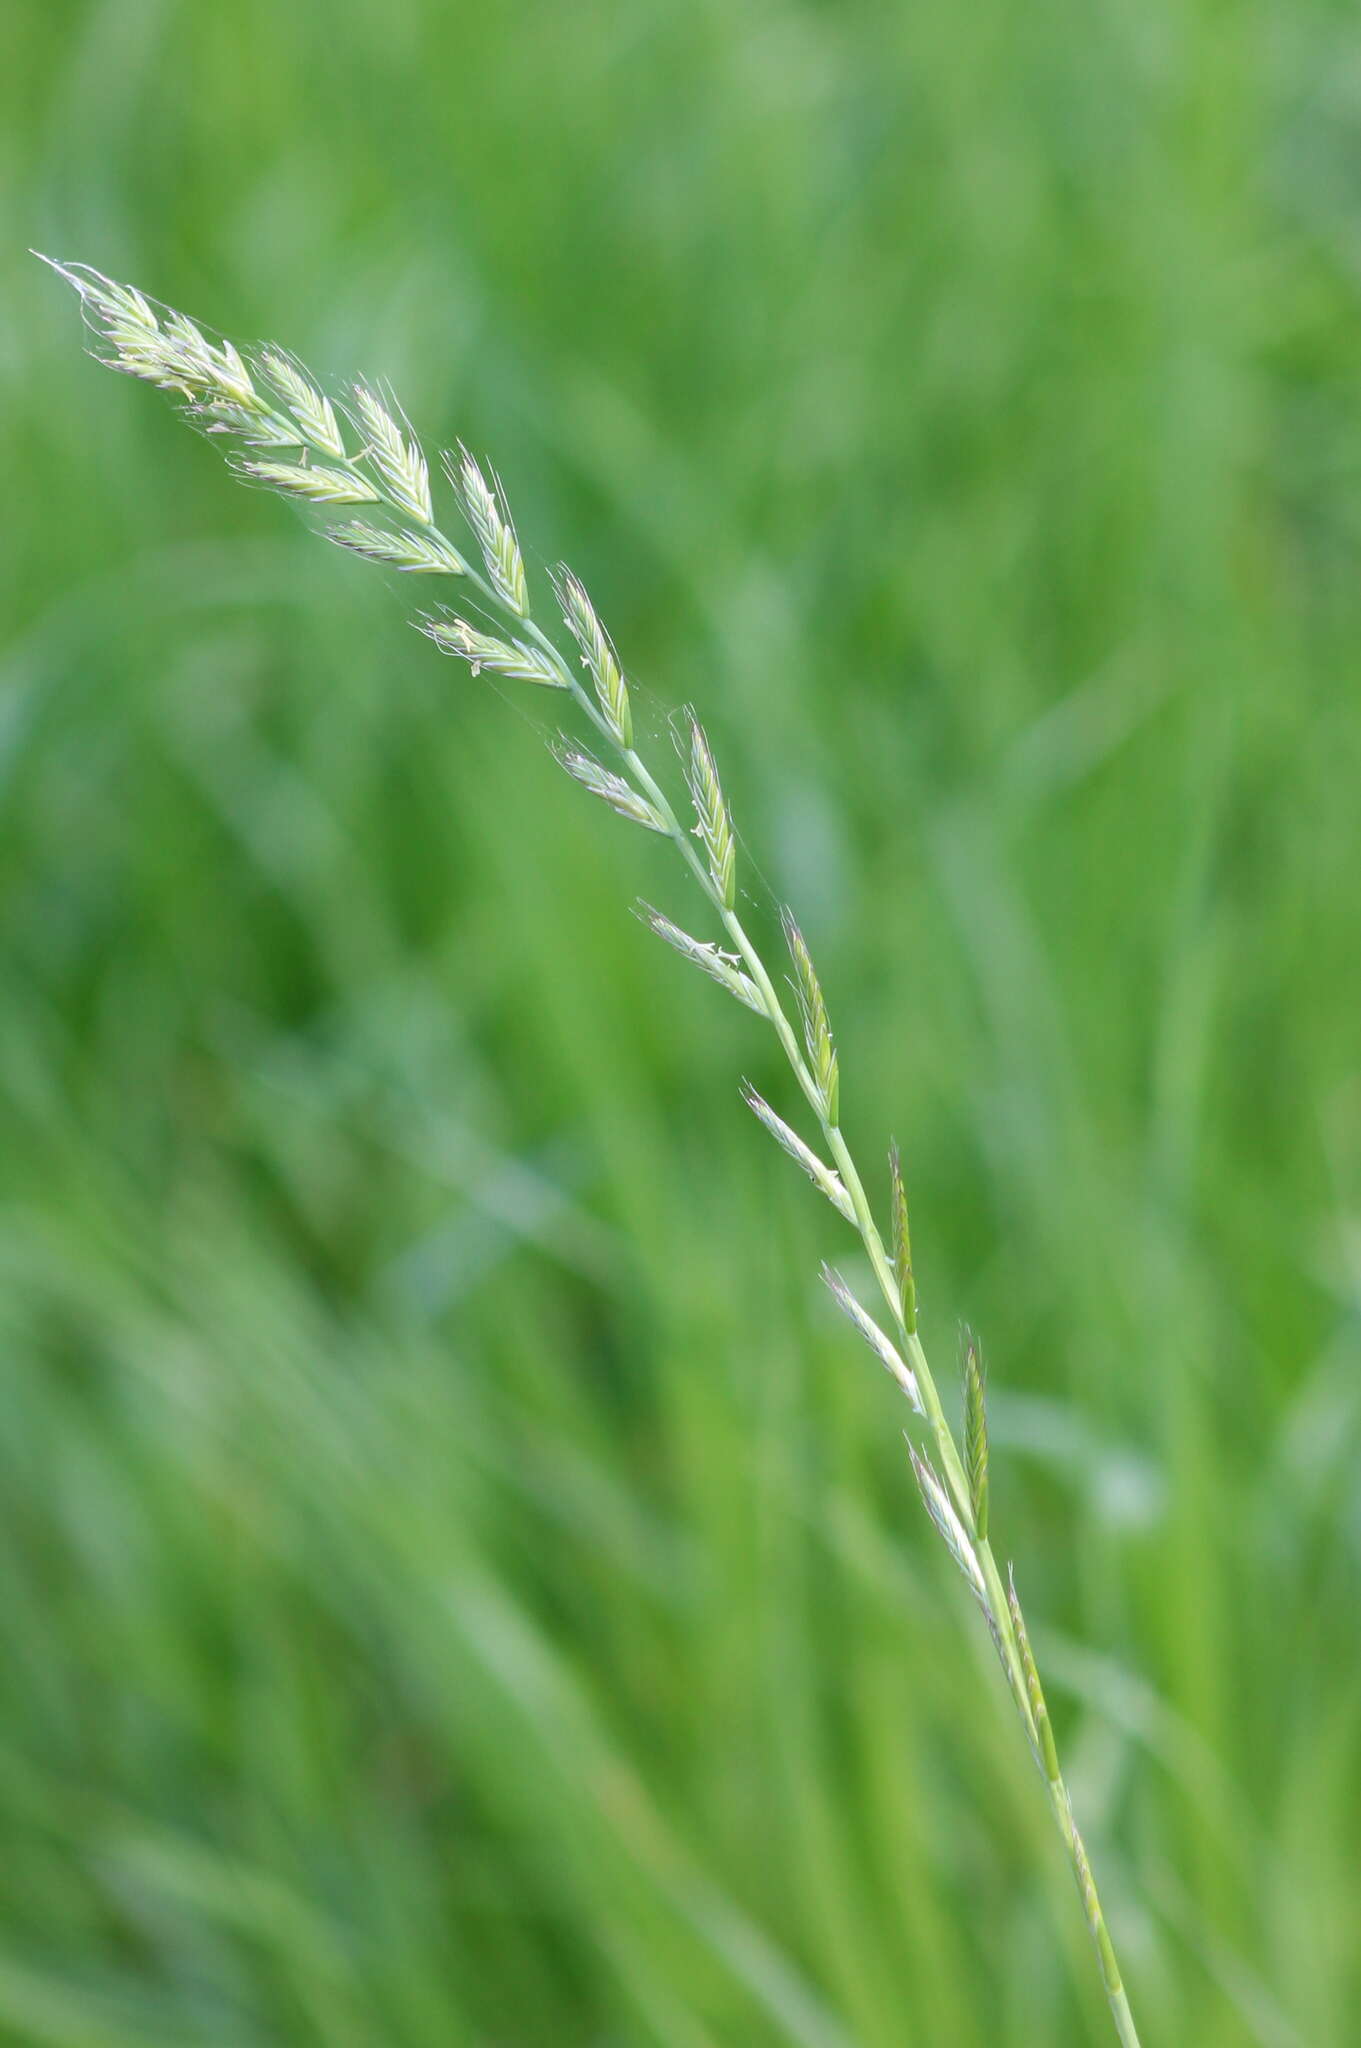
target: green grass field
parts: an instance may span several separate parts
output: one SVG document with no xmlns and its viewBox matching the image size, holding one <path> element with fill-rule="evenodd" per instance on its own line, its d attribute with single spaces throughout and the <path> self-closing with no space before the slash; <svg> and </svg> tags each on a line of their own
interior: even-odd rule
<svg viewBox="0 0 1361 2048">
<path fill-rule="evenodd" d="M 1108 2019 L 1072 1882 L 980 1622 L 916 1501 L 892 1389 L 839 1325 L 815 1278 L 842 1231 L 741 1108 L 741 1074 L 793 1113 L 771 1043 L 627 915 L 634 895 L 688 909 L 665 853 L 582 800 L 539 745 L 540 704 L 497 695 L 410 633 L 393 589 L 230 480 L 155 395 L 86 363 L 71 298 L 25 249 L 88 260 L 243 337 L 274 337 L 333 374 L 388 376 L 432 446 L 464 436 L 504 475 L 535 576 L 567 554 L 610 622 L 654 733 L 693 700 L 720 750 L 761 925 L 788 895 L 815 945 L 842 1051 L 845 1126 L 867 1160 L 903 1143 L 928 1344 L 945 1369 L 966 1315 L 991 1361 L 994 1523 L 1016 1567 L 1146 2048 L 1348 2048 L 1361 1995 L 1361 698 L 1360 23 L 1328 1 L 669 5 L 11 0 L 0 30 L 0 438 L 8 494 L 0 566 L 0 2042 L 7 2048 L 1055 2048 L 1107 2041 Z"/>
</svg>

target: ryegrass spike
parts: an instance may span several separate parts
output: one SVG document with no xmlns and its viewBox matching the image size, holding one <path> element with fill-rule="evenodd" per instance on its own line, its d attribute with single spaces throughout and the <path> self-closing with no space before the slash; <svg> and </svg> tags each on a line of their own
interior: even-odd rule
<svg viewBox="0 0 1361 2048">
<path fill-rule="evenodd" d="M 358 521 L 329 530 L 338 545 L 404 569 L 461 568 L 490 614 L 511 614 L 525 638 L 502 638 L 453 616 L 427 617 L 421 628 L 439 647 L 495 674 L 562 689 L 621 755 L 619 776 L 566 742 L 560 756 L 569 773 L 623 814 L 673 839 L 735 950 L 691 936 L 645 904 L 640 912 L 656 933 L 768 1023 L 817 1116 L 831 1163 L 826 1166 L 753 1090 L 746 1095 L 756 1114 L 857 1230 L 869 1264 L 905 1342 L 901 1351 L 830 1268 L 824 1274 L 839 1305 L 930 1427 L 945 1478 L 909 1443 L 914 1473 L 929 1514 L 982 1608 L 1028 1737 L 1035 1747 L 1098 1946 L 1114 2024 L 1124 2048 L 1139 2046 L 1086 1856 L 1075 1827 L 1014 1586 L 1003 1586 L 988 1534 L 987 1448 L 981 1360 L 966 1354 L 965 1454 L 952 1434 L 919 1336 L 905 1197 L 896 1149 L 891 1156 L 891 1251 L 878 1232 L 864 1184 L 839 1125 L 837 1057 L 820 985 L 798 925 L 784 915 L 807 1058 L 761 955 L 736 914 L 734 835 L 713 759 L 701 728 L 692 722 L 688 780 L 705 858 L 699 859 L 665 792 L 633 749 L 627 694 L 618 663 L 580 584 L 565 572 L 557 584 L 569 628 L 590 674 L 593 696 L 531 615 L 519 545 L 499 490 L 465 449 L 445 465 L 481 549 L 485 577 L 432 524 L 428 474 L 417 443 L 366 385 L 354 388 L 355 421 L 368 438 L 364 453 L 349 457 L 338 422 L 335 449 L 320 387 L 274 349 L 261 355 L 256 372 L 281 403 L 256 388 L 250 368 L 230 342 L 212 340 L 196 323 L 85 267 L 52 264 L 80 296 L 85 321 L 102 345 L 99 360 L 182 396 L 195 423 L 256 448 L 318 449 L 337 466 L 234 458 L 238 473 L 290 496 L 324 504 L 378 502 L 429 531 L 422 537 Z"/>
</svg>

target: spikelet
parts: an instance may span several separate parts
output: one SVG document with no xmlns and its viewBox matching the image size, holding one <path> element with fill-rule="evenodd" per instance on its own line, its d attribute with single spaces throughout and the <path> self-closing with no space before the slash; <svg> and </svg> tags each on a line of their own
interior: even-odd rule
<svg viewBox="0 0 1361 2048">
<path fill-rule="evenodd" d="M 616 656 L 581 583 L 564 565 L 553 578 L 565 621 L 581 651 L 582 663 L 589 673 L 600 710 L 613 739 L 624 751 L 632 747 L 632 724 L 628 693 Z"/>
<path fill-rule="evenodd" d="M 568 679 L 564 670 L 538 648 L 521 641 L 508 642 L 481 632 L 462 619 L 428 618 L 420 622 L 420 629 L 443 651 L 466 659 L 474 675 L 485 671 L 513 680 L 520 680 L 555 688 L 568 688 Z"/>
<path fill-rule="evenodd" d="M 665 835 L 668 830 L 667 824 L 648 801 L 620 776 L 605 768 L 593 758 L 564 740 L 554 747 L 555 756 L 566 771 L 585 788 L 599 797 L 620 815 L 652 831 Z"/>
<path fill-rule="evenodd" d="M 652 906 L 640 901 L 636 908 L 639 916 L 658 937 L 710 976 L 754 1012 L 765 1016 L 766 1008 L 758 987 L 731 958 L 712 944 L 695 939 L 678 927 Z"/>
<path fill-rule="evenodd" d="M 414 437 L 408 439 L 375 394 L 362 384 L 353 386 L 354 404 L 360 426 L 367 438 L 367 456 L 385 486 L 386 494 L 393 503 L 423 524 L 430 524 L 433 516 L 428 471 L 424 456 Z"/>
<path fill-rule="evenodd" d="M 446 456 L 446 468 L 480 547 L 489 580 L 503 603 L 520 617 L 528 611 L 523 561 L 512 523 L 472 454 L 463 447 L 457 465 Z"/>
<path fill-rule="evenodd" d="M 197 325 L 185 315 L 171 310 L 161 325 L 164 338 L 188 378 L 195 382 L 216 383 L 211 347 Z"/>
<path fill-rule="evenodd" d="M 85 264 L 65 264 L 39 253 L 39 260 L 65 279 L 79 294 L 87 319 L 100 319 L 105 323 L 106 336 L 116 344 L 158 335 L 159 323 L 151 304 L 135 288 L 117 283 Z"/>
<path fill-rule="evenodd" d="M 152 305 L 135 289 L 116 283 L 86 265 L 66 265 L 47 257 L 40 259 L 72 285 L 80 296 L 87 323 L 98 338 L 112 348 L 113 354 L 100 357 L 107 365 L 193 400 L 215 397 L 250 406 L 259 403 L 248 369 L 231 342 L 215 345 L 184 315 L 168 312 L 163 323 Z"/>
<path fill-rule="evenodd" d="M 265 408 L 252 410 L 234 401 L 217 397 L 207 397 L 195 401 L 190 408 L 191 415 L 203 423 L 205 432 L 210 435 L 230 434 L 238 437 L 244 444 L 253 448 L 299 450 L 303 444 L 297 423 Z"/>
<path fill-rule="evenodd" d="M 345 443 L 331 403 L 282 352 L 268 348 L 258 357 L 258 367 L 283 399 L 295 421 L 301 438 L 324 453 L 343 460 L 346 455 Z"/>
<path fill-rule="evenodd" d="M 909 1454 L 922 1498 L 930 1517 L 985 1613 L 990 1615 L 991 1611 L 982 1571 L 968 1536 L 929 1459 L 918 1452 L 909 1440 Z"/>
<path fill-rule="evenodd" d="M 321 466 L 241 459 L 233 464 L 239 474 L 285 494 L 316 503 L 349 504 L 378 501 L 379 493 L 367 480 L 356 472 Z"/>
<path fill-rule="evenodd" d="M 409 530 L 387 530 L 359 520 L 326 529 L 328 537 L 337 545 L 370 561 L 409 573 L 428 574 L 463 574 L 466 566 L 448 541 L 436 531 L 420 533 Z"/>
<path fill-rule="evenodd" d="M 735 851 L 731 822 L 709 745 L 701 727 L 691 721 L 691 761 L 689 783 L 697 819 L 695 833 L 703 843 L 715 892 L 724 908 L 731 910 L 735 900 Z"/>
<path fill-rule="evenodd" d="M 822 1109 L 828 1124 L 837 1124 L 839 1108 L 839 1082 L 837 1057 L 820 985 L 805 941 L 791 913 L 786 908 L 782 913 L 782 923 L 794 970 L 794 985 L 800 1008 L 808 1060 L 821 1100 Z"/>
<path fill-rule="evenodd" d="M 909 1335 L 915 1334 L 918 1326 L 916 1289 L 912 1263 L 907 1203 L 897 1142 L 890 1146 L 891 1215 L 893 1259 L 903 1325 Z"/>
<path fill-rule="evenodd" d="M 210 388 L 230 399 L 247 404 L 258 402 L 250 372 L 230 340 L 215 344 L 209 341 L 194 322 L 178 312 L 169 312 L 165 318 L 162 329 L 165 344 L 172 351 L 178 368 L 190 384 Z"/>
<path fill-rule="evenodd" d="M 857 1221 L 854 1208 L 846 1188 L 839 1175 L 825 1164 L 779 1116 L 749 1082 L 744 1080 L 741 1085 L 742 1098 L 779 1145 L 803 1170 L 819 1190 L 848 1222 L 854 1225 Z"/>
<path fill-rule="evenodd" d="M 863 1308 L 842 1277 L 835 1269 L 824 1263 L 821 1270 L 822 1277 L 838 1306 L 906 1395 L 917 1414 L 923 1414 L 923 1405 L 915 1376 L 885 1333 Z"/>
<path fill-rule="evenodd" d="M 989 1510 L 988 1437 L 986 1407 L 986 1375 L 977 1341 L 967 1325 L 961 1333 L 964 1400 L 964 1460 L 976 1534 L 979 1542 L 987 1539 Z"/>
<path fill-rule="evenodd" d="M 1084 1844 L 1075 1824 L 1071 1828 L 1071 1848 L 1079 1892 L 1090 1930 L 1097 1949 L 1107 1994 L 1113 1999 L 1120 1998 L 1124 1992 L 1117 1960 L 1101 1907 Z"/>
<path fill-rule="evenodd" d="M 1009 1567 L 1007 1599 L 1025 1683 L 1030 1718 L 1034 1725 L 1037 1758 L 1050 1785 L 1060 1785 L 1061 1778 L 1055 1741 L 1042 1688 L 1015 1586 L 1014 1573 Z"/>
</svg>

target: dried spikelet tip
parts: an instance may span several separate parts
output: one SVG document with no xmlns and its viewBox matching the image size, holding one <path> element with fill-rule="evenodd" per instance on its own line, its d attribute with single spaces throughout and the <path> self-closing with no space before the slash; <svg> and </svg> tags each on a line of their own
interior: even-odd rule
<svg viewBox="0 0 1361 2048">
<path fill-rule="evenodd" d="M 545 687 L 568 688 L 568 678 L 563 669 L 536 647 L 520 641 L 508 642 L 481 632 L 462 619 L 441 618 L 423 618 L 418 628 L 444 652 L 458 656 L 467 661 L 474 675 L 486 671 L 508 679 L 531 682 Z"/>
<path fill-rule="evenodd" d="M 891 1217 L 894 1266 L 904 1327 L 909 1335 L 915 1334 L 918 1326 L 916 1288 L 912 1265 L 908 1210 L 897 1142 L 890 1146 Z"/>
<path fill-rule="evenodd" d="M 366 437 L 366 456 L 382 480 L 389 498 L 401 509 L 423 524 L 431 524 L 433 513 L 427 466 L 422 452 L 414 436 L 408 439 L 381 401 L 369 388 L 359 383 L 352 388 L 359 427 Z"/>
<path fill-rule="evenodd" d="M 345 444 L 331 403 L 287 357 L 277 350 L 267 348 L 258 357 L 259 368 L 285 402 L 303 439 L 323 452 L 343 460 L 346 455 Z"/>
<path fill-rule="evenodd" d="M 625 780 L 564 739 L 555 744 L 553 751 L 560 764 L 581 785 L 610 805 L 618 814 L 657 833 L 666 834 L 667 825 L 650 803 Z"/>
<path fill-rule="evenodd" d="M 839 1112 L 839 1078 L 837 1057 L 821 988 L 804 938 L 791 913 L 786 908 L 782 913 L 782 923 L 794 970 L 794 987 L 798 999 L 809 1063 L 827 1122 L 836 1125 Z"/>
<path fill-rule="evenodd" d="M 600 710 L 613 739 L 624 751 L 632 747 L 632 724 L 628 693 L 615 653 L 582 584 L 564 565 L 553 578 L 566 624 L 581 651 L 581 659 L 590 676 Z"/>
<path fill-rule="evenodd" d="M 446 467 L 481 550 L 487 575 L 502 602 L 519 616 L 524 616 L 528 607 L 523 562 L 514 529 L 508 515 L 470 451 L 462 447 L 457 464 L 446 456 Z"/>
<path fill-rule="evenodd" d="M 906 1395 L 916 1414 L 925 1413 L 915 1376 L 885 1333 L 864 1309 L 840 1274 L 825 1263 L 822 1268 L 822 1277 L 837 1305 Z"/>
<path fill-rule="evenodd" d="M 964 1393 L 964 1459 L 976 1534 L 980 1541 L 987 1539 L 989 1510 L 988 1437 L 986 1407 L 986 1374 L 978 1344 L 971 1330 L 966 1325 L 961 1333 L 962 1374 Z"/>
<path fill-rule="evenodd" d="M 639 916 L 657 936 L 726 989 L 747 1007 L 760 1015 L 766 1015 L 765 1004 L 757 986 L 737 965 L 735 959 L 712 944 L 695 939 L 650 905 L 640 901 L 636 907 Z"/>
<path fill-rule="evenodd" d="M 824 1163 L 778 1115 L 751 1084 L 744 1080 L 741 1085 L 743 1099 L 777 1143 L 803 1170 L 814 1184 L 849 1223 L 856 1224 L 855 1210 L 845 1186 L 838 1174 Z"/>
<path fill-rule="evenodd" d="M 718 898 L 725 909 L 732 909 L 735 899 L 735 850 L 730 818 L 707 739 L 698 723 L 692 721 L 690 787 L 697 820 L 695 832 L 705 847 L 711 879 Z"/>
</svg>

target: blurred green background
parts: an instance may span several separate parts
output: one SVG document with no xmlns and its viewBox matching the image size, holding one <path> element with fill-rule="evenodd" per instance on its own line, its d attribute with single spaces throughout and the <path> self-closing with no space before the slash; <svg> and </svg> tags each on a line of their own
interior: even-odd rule
<svg viewBox="0 0 1361 2048">
<path fill-rule="evenodd" d="M 626 913 L 636 891 L 689 915 L 666 854 L 573 790 L 514 707 L 412 636 L 393 587 L 230 479 L 158 396 L 88 364 L 71 296 L 24 249 L 85 259 L 244 338 L 276 338 L 326 373 L 387 375 L 432 447 L 462 434 L 501 468 L 535 577 L 565 554 L 593 589 L 670 759 L 666 707 L 701 705 L 747 842 L 758 924 L 788 894 L 814 942 L 842 1048 L 846 1128 L 871 1165 L 894 1129 L 906 1155 L 928 1344 L 947 1384 L 959 1317 L 979 1327 L 992 1364 L 995 1526 L 1018 1574 L 1146 2044 L 1352 2043 L 1361 1978 L 1361 1422 L 1357 1314 L 1361 1269 L 1361 702 L 1361 23 L 1335 0 L 691 4 L 10 0 L 0 27 L 0 432 L 7 491 L 0 573 L 0 1516 L 0 2041 L 77 2048 L 389 2048 L 1102 2043 L 1108 2024 L 1072 1883 L 975 1612 L 920 1516 L 890 1388 L 821 1300 L 815 1270 L 845 1234 L 740 1107 L 744 1071 L 791 1115 L 791 1092 L 755 1022 L 661 950 Z"/>
</svg>

